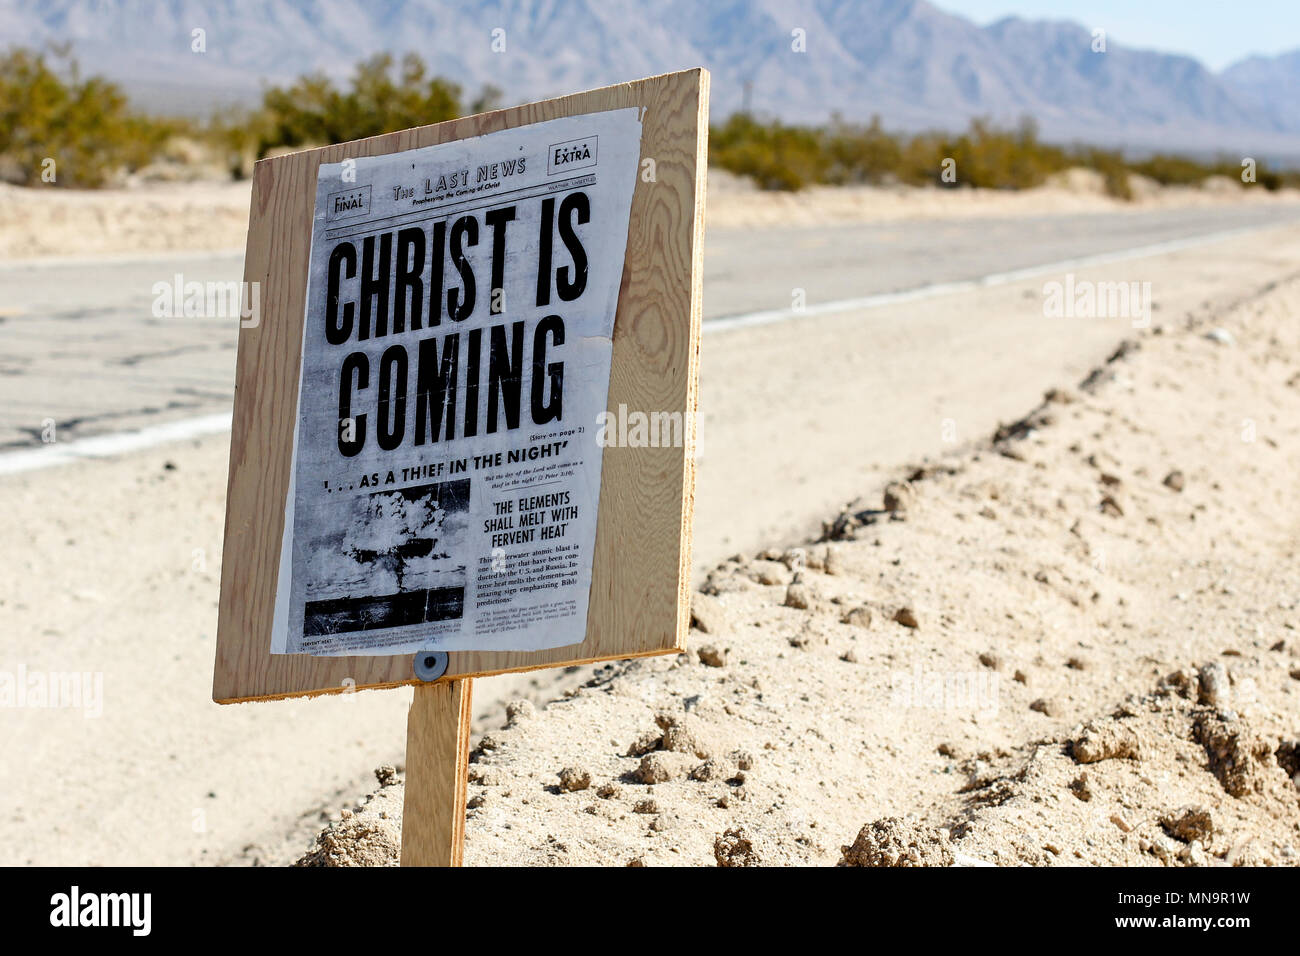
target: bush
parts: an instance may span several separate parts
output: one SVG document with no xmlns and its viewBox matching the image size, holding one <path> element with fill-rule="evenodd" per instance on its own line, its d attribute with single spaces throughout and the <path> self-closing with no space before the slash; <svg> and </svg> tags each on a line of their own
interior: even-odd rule
<svg viewBox="0 0 1300 956">
<path fill-rule="evenodd" d="M 1078 165 L 1082 165 L 1101 173 L 1104 179 L 1106 192 L 1113 197 L 1125 200 L 1131 200 L 1133 196 L 1130 180 L 1131 171 L 1120 153 L 1098 149 L 1087 149 L 1076 153 L 1073 158 Z"/>
<path fill-rule="evenodd" d="M 173 134 L 195 131 L 192 122 L 149 117 L 130 110 L 120 87 L 100 77 L 82 78 L 76 63 L 64 47 L 45 50 L 14 48 L 0 56 L 0 178 L 27 185 L 42 184 L 47 159 L 54 161 L 54 183 L 61 186 L 98 187 L 110 183 L 118 174 L 137 170 L 158 158 Z M 459 86 L 430 74 L 420 56 L 408 53 L 399 63 L 385 53 L 358 64 L 347 88 L 340 88 L 322 74 L 302 76 L 288 86 L 266 88 L 258 109 L 229 109 L 215 114 L 200 133 L 234 177 L 245 174 L 253 161 L 276 149 L 328 144 L 424 125 L 496 108 L 501 92 L 488 85 L 465 109 Z"/>
<path fill-rule="evenodd" d="M 826 181 L 827 158 L 816 131 L 778 123 L 761 124 L 747 113 L 732 114 L 725 125 L 710 132 L 710 158 L 715 164 L 741 175 L 750 176 L 762 189 L 797 190 L 809 184 Z"/>
<path fill-rule="evenodd" d="M 961 185 L 1000 189 L 1017 189 L 1040 185 L 1048 175 L 1070 165 L 1071 158 L 1063 149 L 1040 142 L 1034 122 L 1025 119 L 1015 130 L 1000 130 L 987 120 L 974 120 L 967 132 L 957 137 L 930 132 L 909 138 L 885 133 L 877 116 L 865 127 L 833 122 L 828 128 L 816 129 L 786 126 L 778 122 L 763 124 L 747 114 L 733 115 L 726 124 L 711 131 L 711 161 L 725 169 L 752 177 L 762 189 L 798 189 L 813 183 L 829 184 L 899 182 L 914 184 Z M 942 177 L 944 159 L 955 160 L 958 183 L 945 183 Z"/>
<path fill-rule="evenodd" d="M 1292 169 L 1281 171 L 1275 171 L 1267 167 L 1260 161 L 1256 170 L 1257 182 L 1270 191 L 1275 191 L 1282 188 L 1300 188 L 1300 170 Z"/>
<path fill-rule="evenodd" d="M 1157 154 L 1130 165 L 1133 171 L 1152 179 L 1163 185 L 1197 185 L 1209 175 L 1223 171 L 1217 167 L 1205 165 L 1189 158 L 1170 154 Z M 1228 176 L 1240 176 L 1240 166 Z"/>
<path fill-rule="evenodd" d="M 873 116 L 869 125 L 864 127 L 849 125 L 836 120 L 824 137 L 824 150 L 826 154 L 826 167 L 823 181 L 837 185 L 860 183 L 879 184 L 897 179 L 902 161 L 902 148 L 898 138 L 890 135 L 883 130 L 878 116 Z"/>
<path fill-rule="evenodd" d="M 1121 199 L 1132 199 L 1130 173 L 1139 173 L 1166 185 L 1197 185 L 1212 174 L 1240 178 L 1240 164 L 1223 158 L 1211 164 L 1172 154 L 1159 154 L 1137 162 L 1126 161 L 1121 152 L 1081 146 L 1067 148 L 1041 142 L 1035 123 L 1026 117 L 1015 129 L 1001 129 L 986 119 L 975 119 L 961 135 L 933 132 L 907 136 L 884 132 L 877 116 L 866 127 L 847 125 L 836 119 L 826 128 L 804 128 L 761 122 L 747 114 L 735 114 L 723 126 L 711 129 L 710 161 L 727 170 L 753 178 L 760 188 L 796 190 L 808 185 L 897 182 L 955 188 L 1023 189 L 1041 185 L 1053 174 L 1078 165 L 1101 173 L 1108 194 Z M 1268 190 L 1300 185 L 1300 170 L 1275 171 L 1258 164 L 1257 182 Z M 955 162 L 956 181 L 944 181 L 945 159 Z"/>
<path fill-rule="evenodd" d="M 1063 150 L 1042 143 L 1038 140 L 1036 123 L 1026 118 L 1015 131 L 998 130 L 988 120 L 978 119 L 973 121 L 968 132 L 948 144 L 945 154 L 955 160 L 958 182 L 975 187 L 995 189 L 1022 189 L 1041 185 L 1050 174 L 1067 168 L 1071 163 Z"/>
<path fill-rule="evenodd" d="M 41 51 L 12 48 L 0 56 L 0 160 L 5 178 L 28 186 L 46 182 L 68 187 L 102 187 L 117 174 L 144 166 L 157 155 L 179 124 L 163 122 L 130 112 L 120 88 L 99 77 L 81 78 L 76 62 L 63 47 Z M 53 179 L 42 175 L 50 166 L 47 160 L 53 160 Z"/>
<path fill-rule="evenodd" d="M 322 73 L 300 77 L 288 88 L 272 87 L 264 91 L 261 110 L 243 119 L 248 131 L 243 135 L 254 141 L 257 159 L 275 149 L 322 145 L 362 138 L 456 118 L 464 114 L 461 88 L 448 80 L 428 74 L 426 65 L 418 54 L 408 52 L 398 65 L 390 54 L 379 54 L 359 64 L 346 91 L 338 88 Z M 497 107 L 501 93 L 488 85 L 469 106 L 468 112 L 479 112 Z M 240 134 L 228 123 L 223 127 L 230 145 L 239 145 Z"/>
<path fill-rule="evenodd" d="M 1035 124 L 1027 118 L 1014 129 L 1000 129 L 989 120 L 977 119 L 961 135 L 933 132 L 907 136 L 885 132 L 878 116 L 865 125 L 845 123 L 837 117 L 825 127 L 798 127 L 739 113 L 711 130 L 711 162 L 771 190 L 797 190 L 813 184 L 901 184 L 1016 189 L 1040 186 L 1051 174 L 1078 164 L 1101 172 L 1110 195 L 1130 199 L 1129 175 L 1134 171 L 1166 185 L 1194 185 L 1214 174 L 1240 178 L 1239 160 L 1225 158 L 1209 164 L 1170 153 L 1128 163 L 1120 153 L 1087 147 L 1064 148 L 1040 142 Z M 120 88 L 100 77 L 83 78 L 65 46 L 38 51 L 15 47 L 0 56 L 0 178 L 33 186 L 47 180 L 42 174 L 52 159 L 57 186 L 98 187 L 157 159 L 175 133 L 194 131 L 192 123 L 150 117 L 131 111 Z M 325 145 L 442 121 L 495 108 L 502 93 L 489 85 L 466 107 L 460 86 L 432 74 L 418 54 L 408 53 L 399 61 L 384 53 L 359 64 L 345 89 L 321 73 L 301 76 L 287 87 L 267 87 L 257 109 L 230 109 L 214 116 L 200 131 L 208 147 L 220 153 L 225 167 L 237 178 L 249 172 L 253 161 L 279 149 Z M 1300 186 L 1300 170 L 1275 171 L 1258 164 L 1256 181 L 1267 190 Z M 955 162 L 956 182 L 944 182 L 945 159 Z"/>
</svg>

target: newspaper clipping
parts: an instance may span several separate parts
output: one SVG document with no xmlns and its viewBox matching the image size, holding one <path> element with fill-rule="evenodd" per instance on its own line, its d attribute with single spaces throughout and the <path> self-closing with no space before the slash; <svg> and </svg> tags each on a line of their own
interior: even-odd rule
<svg viewBox="0 0 1300 956">
<path fill-rule="evenodd" d="M 640 150 L 640 111 L 634 108 L 562 118 L 446 144 L 320 166 L 316 194 L 291 485 L 288 496 L 271 652 L 328 656 L 412 653 L 421 650 L 533 650 L 581 643 L 585 634 L 603 458 L 594 427 L 607 404 L 614 321 Z"/>
</svg>

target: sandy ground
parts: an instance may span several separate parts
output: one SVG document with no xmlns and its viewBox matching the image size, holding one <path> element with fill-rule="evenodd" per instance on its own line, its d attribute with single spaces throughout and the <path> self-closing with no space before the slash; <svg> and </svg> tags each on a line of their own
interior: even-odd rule
<svg viewBox="0 0 1300 956">
<path fill-rule="evenodd" d="M 1106 196 L 1103 177 L 1088 169 L 1076 168 L 1051 177 L 1043 187 L 1016 191 L 898 187 L 811 187 L 798 193 L 760 192 L 747 180 L 719 170 L 710 170 L 709 226 L 719 228 L 915 220 L 936 221 L 956 219 L 1100 212 L 1123 213 L 1146 209 L 1221 205 L 1242 202 L 1300 202 L 1300 193 L 1293 189 L 1270 194 L 1261 189 L 1244 188 L 1219 176 L 1198 187 L 1164 187 L 1141 176 L 1130 176 L 1134 197 L 1127 201 Z"/>
<path fill-rule="evenodd" d="M 80 190 L 28 188 L 0 184 L 0 257 L 15 258 L 137 254 L 148 252 L 242 249 L 245 243 L 250 201 L 249 182 L 211 182 L 179 184 L 152 184 L 130 189 Z"/>
<path fill-rule="evenodd" d="M 741 553 L 716 565 L 694 600 L 690 653 L 681 657 L 609 665 L 541 711 L 523 702 L 472 751 L 467 819 L 467 865 L 726 865 L 1293 865 L 1300 861 L 1300 511 L 1292 495 L 1300 461 L 1300 274 L 1241 296 L 1235 306 L 1170 315 L 1134 336 L 1075 387 L 1054 390 L 1026 416 L 954 454 L 896 471 L 886 488 L 827 516 L 822 533 L 796 549 Z M 400 838 L 402 785 L 399 776 L 336 816 L 302 862 L 316 865 L 393 864 Z"/>
<path fill-rule="evenodd" d="M 1084 772 L 1030 741 L 1061 735 L 1135 696 L 1141 736 L 1182 728 L 1183 758 L 1169 771 L 1154 757 L 1145 774 L 1162 785 L 1186 771 L 1188 799 L 1212 801 L 1213 787 L 1194 771 L 1208 732 L 1195 699 L 1201 679 L 1161 692 L 1161 675 L 1214 660 L 1226 661 L 1230 680 L 1259 688 L 1249 732 L 1272 745 L 1298 730 L 1282 678 L 1295 665 L 1290 630 L 1297 591 L 1283 556 L 1298 524 L 1291 504 L 1279 497 L 1295 473 L 1294 386 L 1278 390 L 1277 375 L 1289 374 L 1300 229 L 1285 227 L 1179 253 L 1079 270 L 1079 280 L 1151 281 L 1161 337 L 1144 337 L 1145 349 L 1115 367 L 1150 368 L 1162 355 L 1186 394 L 1113 384 L 1058 410 L 1052 445 L 1029 467 L 989 453 L 981 443 L 999 422 L 1017 420 L 1047 389 L 1080 381 L 1130 331 L 1126 319 L 1045 320 L 1041 278 L 935 300 L 717 334 L 705 338 L 695 562 L 701 584 L 709 567 L 739 551 L 746 559 L 728 564 L 710 586 L 720 629 L 707 642 L 731 648 L 723 668 L 700 668 L 696 658 L 476 682 L 480 776 L 470 840 L 470 861 L 711 862 L 715 823 L 750 827 L 763 862 L 833 862 L 861 825 L 885 814 L 918 813 L 924 827 L 951 826 L 980 810 L 963 852 L 1001 860 L 1016 824 L 994 825 L 995 809 L 1033 804 L 1038 789 L 979 805 L 960 790 L 964 780 L 1051 779 Z M 371 768 L 401 761 L 408 691 L 220 708 L 209 702 L 228 442 L 218 437 L 3 479 L 8 508 L 0 512 L 0 673 L 87 674 L 102 681 L 102 696 L 65 708 L 27 706 L 0 709 L 6 799 L 0 804 L 0 864 L 274 863 L 295 860 L 310 844 L 322 821 L 339 820 L 374 784 Z M 167 188 L 90 196 L 0 190 L 0 243 L 6 255 L 239 246 L 247 207 L 246 186 Z M 905 462 L 945 452 L 965 470 L 916 483 L 917 503 L 905 520 L 878 522 L 857 539 L 807 547 L 844 501 L 868 491 L 873 501 Z M 683 716 L 703 719 L 725 744 L 709 748 L 728 777 L 689 782 L 671 742 L 663 759 L 675 775 L 654 789 L 622 778 L 640 759 L 624 757 L 629 742 Z M 981 674 L 969 654 L 1001 655 L 996 715 L 881 704 L 891 696 L 891 674 Z M 1055 494 L 1089 530 L 1094 521 L 1110 576 L 1085 580 L 1106 598 L 1058 607 L 1057 591 L 1082 590 L 1081 559 L 1039 514 Z M 1213 804 L 1234 833 L 1258 836 L 1259 852 L 1284 863 L 1294 807 L 1246 802 Z M 808 569 L 810 612 L 785 608 L 786 576 L 761 549 L 801 545 L 824 565 L 823 548 L 843 549 L 845 567 L 838 575 Z M 1094 487 L 1072 443 L 1140 493 L 1123 517 L 1099 519 L 1079 488 Z M 786 216 L 785 198 L 749 194 L 723 183 L 710 207 Z M 1183 496 L 1154 498 L 1148 486 L 1167 463 L 1147 461 L 1163 448 L 1190 480 Z M 590 790 L 551 794 L 563 765 L 583 763 Z M 1188 320 L 1229 325 L 1238 344 L 1210 348 Z M 1244 418 L 1256 423 L 1257 440 L 1222 454 L 1224 421 L 1240 432 Z M 990 203 L 1000 216 L 1022 197 L 947 194 L 958 216 L 963 202 Z M 1112 799 L 1110 776 L 1130 765 L 1105 761 L 1088 771 L 1090 786 Z M 838 623 L 850 598 L 872 607 L 868 629 Z M 914 604 L 922 628 L 914 631 L 886 620 L 901 601 Z M 851 195 L 803 198 L 829 216 Z M 1062 704 L 1057 716 L 1024 710 L 1040 697 Z M 1066 804 L 1072 821 L 1110 804 Z M 400 807 L 400 788 L 382 788 L 385 804 Z M 607 781 L 623 788 L 620 796 L 592 796 Z M 731 812 L 708 802 L 742 793 Z M 1273 477 L 1242 486 L 1248 467 Z M 504 701 L 530 699 L 507 721 Z M 1116 777 L 1114 795 L 1137 783 Z"/>
<path fill-rule="evenodd" d="M 960 449 L 1033 406 L 1046 389 L 1081 380 L 1133 327 L 1124 318 L 1048 319 L 1042 314 L 1045 281 L 1064 281 L 1064 275 L 1041 279 L 994 286 L 972 293 L 704 336 L 702 359 L 695 540 L 697 568 L 731 552 L 792 544 L 815 532 L 826 511 L 888 481 L 899 464 L 929 454 Z M 1175 321 L 1189 314 L 1214 314 L 1300 268 L 1300 228 L 1284 228 L 1158 257 L 1076 270 L 1076 282 L 1150 282 L 1154 323 Z"/>
<path fill-rule="evenodd" d="M 790 750 L 795 740 L 871 764 L 810 765 L 796 804 L 813 820 L 843 815 L 841 831 L 883 814 L 922 809 L 952 792 L 921 787 L 946 767 L 909 728 L 920 720 L 996 768 L 1015 758 L 1030 725 L 1054 731 L 1156 687 L 1158 667 L 1196 665 L 1231 648 L 1254 660 L 1236 619 L 1276 630 L 1285 622 L 1280 543 L 1297 525 L 1285 499 L 1267 517 L 1280 531 L 1255 536 L 1256 496 L 1281 495 L 1296 464 L 1287 431 L 1292 390 L 1266 390 L 1295 360 L 1255 358 L 1273 333 L 1290 342 L 1275 313 L 1294 302 L 1290 286 L 1271 297 L 1258 334 L 1233 306 L 1297 272 L 1300 229 L 1288 227 L 1160 257 L 1080 271 L 1079 278 L 1152 281 L 1158 322 L 1176 331 L 1190 315 L 1233 323 L 1242 346 L 1214 350 L 1194 334 L 1146 339 L 1162 355 L 1180 341 L 1206 368 L 1174 366 L 1188 410 L 1094 414 L 1143 422 L 1140 436 L 1086 421 L 1080 448 L 1119 456 L 1116 474 L 1139 489 L 1161 468 L 1127 448 L 1168 447 L 1175 466 L 1196 479 L 1183 503 L 1214 493 L 1234 508 L 1209 514 L 1244 542 L 1231 586 L 1256 604 L 1225 603 L 1232 613 L 1185 632 L 1126 617 L 1117 601 L 1205 588 L 1197 560 L 1218 561 L 1222 538 L 1164 539 L 1139 507 L 1123 521 L 1103 522 L 1076 492 L 1078 457 L 1045 455 L 1046 469 L 1011 471 L 1046 485 L 1007 485 L 1005 503 L 966 501 L 961 487 L 919 491 L 939 504 L 932 532 L 918 520 L 880 525 L 891 544 L 837 543 L 868 570 L 843 585 L 879 605 L 870 634 L 839 628 L 833 611 L 809 618 L 780 607 L 781 583 L 717 595 L 729 618 L 714 642 L 733 647 L 727 668 L 702 670 L 687 662 L 642 664 L 632 670 L 616 696 L 637 704 L 617 713 L 564 709 L 613 697 L 589 688 L 555 710 L 576 720 L 569 732 L 531 736 L 517 779 L 521 834 L 547 834 L 531 815 L 552 809 L 553 762 L 585 762 L 599 784 L 624 772 L 627 738 L 652 730 L 655 711 L 694 697 L 670 681 L 726 676 L 730 684 L 701 698 L 729 704 L 732 693 L 772 695 L 763 722 L 728 725 L 738 748 Z M 215 438 L 6 478 L 0 537 L 13 545 L 0 554 L 0 670 L 102 674 L 102 710 L 94 717 L 75 707 L 4 709 L 5 800 L 0 811 L 0 863 L 282 863 L 304 852 L 321 821 L 352 805 L 373 785 L 372 767 L 402 760 L 407 692 L 372 692 L 338 698 L 218 708 L 209 698 L 228 442 Z M 829 316 L 706 337 L 703 361 L 695 558 L 702 572 L 730 554 L 805 542 L 848 499 L 886 484 L 905 462 L 946 450 L 958 455 L 1035 405 L 1047 388 L 1077 383 L 1130 331 L 1127 320 L 1046 320 L 1040 280 L 856 314 Z M 1098 533 L 1143 531 L 1162 568 L 1188 581 L 1112 585 L 1107 614 L 1075 620 L 1048 615 L 1051 589 L 1023 580 L 1024 560 L 1076 572 L 1012 518 L 1057 485 L 1076 515 L 1098 523 Z M 1006 677 L 994 722 L 879 707 L 887 672 L 972 665 L 961 654 L 977 645 L 1030 672 L 1032 697 L 1073 694 L 1063 718 L 1021 713 L 1022 687 Z M 524 694 L 539 704 L 592 677 L 587 671 L 475 682 L 480 731 L 503 724 L 503 701 Z M 1233 459 L 1213 445 L 1246 417 L 1257 421 L 1259 440 Z M 783 627 L 807 623 L 831 642 L 797 658 Z M 923 629 L 901 631 L 885 620 L 888 601 L 914 600 Z M 843 668 L 848 635 L 859 635 L 861 655 L 880 652 L 863 671 Z M 982 610 L 987 590 L 1023 621 L 1023 631 Z M 600 844 L 603 863 L 648 853 L 638 844 Z M 1093 670 L 1059 669 L 1061 647 L 1096 664 Z M 766 858 L 833 862 L 839 831 L 815 855 Z M 749 561 L 725 574 L 735 580 L 778 570 Z M 1231 479 L 1268 464 L 1273 479 L 1240 486 Z M 506 842 L 508 859 L 538 859 L 530 845 Z M 742 644 L 755 620 L 775 644 Z M 842 578 L 814 580 L 828 603 Z M 1113 574 L 1147 573 L 1128 556 Z M 751 655 L 772 673 L 738 670 Z M 822 779 L 839 794 L 821 808 Z M 710 859 L 682 846 L 673 859 Z M 831 721 L 818 701 L 851 718 Z M 1103 544 L 1112 561 L 1129 552 Z M 977 467 L 1012 467 L 999 457 Z M 978 515 L 987 505 L 1003 523 Z"/>
<path fill-rule="evenodd" d="M 1243 202 L 1300 202 L 1294 189 L 1271 195 L 1260 187 L 1243 189 L 1229 181 L 1209 181 L 1205 188 L 1163 188 L 1135 177 L 1135 201 L 1125 203 L 1106 196 L 1097 174 L 1079 168 L 1056 177 L 1042 188 L 1011 192 L 989 190 L 862 187 L 846 188 L 814 187 L 797 194 L 756 191 L 746 180 L 719 170 L 710 170 L 707 222 L 715 229 L 873 222 L 1126 211 L 1187 206 L 1211 206 Z M 88 191 L 0 185 L 0 257 L 15 258 L 117 255 L 163 252 L 243 249 L 250 201 L 250 183 L 235 182 L 149 183 L 134 188 Z"/>
</svg>

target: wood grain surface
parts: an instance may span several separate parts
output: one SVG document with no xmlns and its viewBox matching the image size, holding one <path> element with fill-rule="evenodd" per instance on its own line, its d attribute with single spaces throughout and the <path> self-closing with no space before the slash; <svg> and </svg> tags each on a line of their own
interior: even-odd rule
<svg viewBox="0 0 1300 956">
<path fill-rule="evenodd" d="M 407 753 L 401 837 L 401 866 L 462 866 L 468 778 L 469 739 L 471 720 L 472 679 L 460 679 L 416 686 L 408 718 Z"/>
<path fill-rule="evenodd" d="M 447 678 L 463 677 L 673 652 L 683 648 L 688 621 L 691 534 L 708 120 L 708 73 L 690 70 L 261 161 L 254 172 L 244 280 L 260 283 L 262 314 L 258 327 L 240 329 L 213 698 L 222 703 L 415 684 L 411 654 L 329 658 L 269 653 L 292 450 L 317 170 L 320 164 L 422 147 L 561 117 L 635 106 L 643 108 L 642 161 L 654 159 L 654 182 L 639 176 L 632 200 L 626 255 L 615 322 L 608 408 L 685 414 L 683 447 L 605 449 L 586 640 L 578 645 L 538 652 L 452 651 Z"/>
</svg>

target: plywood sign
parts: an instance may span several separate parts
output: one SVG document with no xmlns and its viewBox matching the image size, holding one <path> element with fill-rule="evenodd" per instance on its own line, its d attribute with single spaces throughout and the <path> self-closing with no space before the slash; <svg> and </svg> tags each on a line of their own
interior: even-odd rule
<svg viewBox="0 0 1300 956">
<path fill-rule="evenodd" d="M 255 171 L 245 280 L 261 284 L 262 321 L 240 333 L 214 695 L 222 702 L 415 683 L 414 654 L 445 650 L 450 678 L 676 651 L 682 646 L 687 617 L 707 114 L 707 73 L 689 71 L 263 161 Z M 635 444 L 603 426 L 630 408 L 671 424 L 663 441 Z"/>
</svg>

